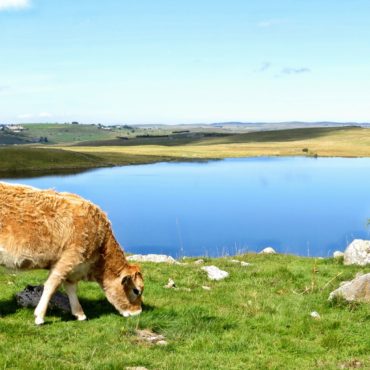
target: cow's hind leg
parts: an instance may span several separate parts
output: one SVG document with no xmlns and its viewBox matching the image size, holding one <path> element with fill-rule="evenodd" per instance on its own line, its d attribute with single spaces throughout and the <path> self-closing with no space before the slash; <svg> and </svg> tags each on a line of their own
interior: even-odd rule
<svg viewBox="0 0 370 370">
<path fill-rule="evenodd" d="M 64 287 L 69 299 L 70 304 L 72 313 L 77 319 L 77 320 L 81 321 L 86 320 L 86 316 L 84 313 L 77 296 L 77 283 L 69 282 L 67 279 L 64 283 Z"/>
<path fill-rule="evenodd" d="M 78 264 L 79 260 L 78 256 L 65 255 L 62 259 L 57 262 L 50 272 L 49 276 L 44 285 L 44 289 L 40 300 L 34 312 L 35 320 L 35 324 L 40 325 L 44 323 L 44 318 L 47 310 L 48 304 L 52 296 L 61 284 L 66 278 L 68 274 L 72 269 L 72 268 Z"/>
</svg>

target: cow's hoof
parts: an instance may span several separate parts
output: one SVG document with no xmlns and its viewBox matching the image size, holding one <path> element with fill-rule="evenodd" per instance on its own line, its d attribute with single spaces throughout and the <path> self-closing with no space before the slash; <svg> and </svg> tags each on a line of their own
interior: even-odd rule
<svg viewBox="0 0 370 370">
<path fill-rule="evenodd" d="M 35 319 L 35 323 L 36 325 L 40 325 L 44 324 L 44 319 L 40 317 L 36 317 Z"/>
<path fill-rule="evenodd" d="M 81 315 L 78 315 L 77 318 L 78 321 L 85 321 L 87 318 L 85 314 Z"/>
</svg>

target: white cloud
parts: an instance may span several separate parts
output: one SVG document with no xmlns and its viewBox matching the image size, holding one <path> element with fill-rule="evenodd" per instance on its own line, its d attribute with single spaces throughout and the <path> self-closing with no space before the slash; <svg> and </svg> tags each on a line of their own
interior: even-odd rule
<svg viewBox="0 0 370 370">
<path fill-rule="evenodd" d="M 259 72 L 263 72 L 271 68 L 272 64 L 269 62 L 265 62 L 261 64 L 258 70 Z"/>
<path fill-rule="evenodd" d="M 38 116 L 42 118 L 47 118 L 52 117 L 52 114 L 48 112 L 40 112 Z"/>
<path fill-rule="evenodd" d="M 30 0 L 0 0 L 0 12 L 1 10 L 14 9 L 23 9 L 28 7 L 32 4 L 30 4 Z"/>
<path fill-rule="evenodd" d="M 22 119 L 32 118 L 33 116 L 33 114 L 29 113 L 24 113 L 26 114 L 21 114 L 17 116 L 17 118 Z"/>
<path fill-rule="evenodd" d="M 23 119 L 38 118 L 49 118 L 53 116 L 51 113 L 47 112 L 41 112 L 37 114 L 30 113 L 20 114 L 16 117 L 19 119 Z"/>
<path fill-rule="evenodd" d="M 304 67 L 294 68 L 290 67 L 286 67 L 282 69 L 281 73 L 284 74 L 297 74 L 308 73 L 312 71 L 308 68 Z"/>
</svg>

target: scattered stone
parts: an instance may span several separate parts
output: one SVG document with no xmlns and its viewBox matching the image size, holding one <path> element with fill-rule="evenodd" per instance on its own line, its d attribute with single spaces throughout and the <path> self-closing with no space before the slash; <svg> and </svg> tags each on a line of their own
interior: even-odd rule
<svg viewBox="0 0 370 370">
<path fill-rule="evenodd" d="M 243 261 L 241 261 L 233 259 L 231 260 L 230 261 L 230 262 L 235 264 L 239 264 L 244 267 L 252 265 L 250 263 Z"/>
<path fill-rule="evenodd" d="M 143 329 L 145 330 L 136 330 L 136 333 L 139 339 L 148 343 L 153 344 L 163 345 L 167 345 L 167 342 L 165 341 L 165 337 L 162 335 L 155 333 L 148 329 Z"/>
<path fill-rule="evenodd" d="M 202 270 L 207 272 L 208 276 L 209 279 L 214 280 L 221 280 L 229 276 L 229 273 L 225 271 L 221 270 L 217 267 L 212 265 L 213 266 L 205 266 L 201 268 Z"/>
<path fill-rule="evenodd" d="M 168 282 L 164 287 L 168 289 L 171 288 L 176 288 L 176 285 L 173 279 L 169 278 Z"/>
<path fill-rule="evenodd" d="M 329 300 L 331 300 L 336 297 L 340 297 L 348 301 L 370 302 L 370 273 L 368 273 L 357 277 L 351 281 L 343 282 L 341 283 L 339 288 L 330 293 Z"/>
<path fill-rule="evenodd" d="M 44 288 L 42 285 L 36 286 L 28 285 L 23 291 L 16 294 L 16 300 L 18 305 L 22 307 L 36 307 L 41 297 Z M 61 292 L 57 291 L 53 296 L 50 301 L 48 305 L 49 309 L 58 309 L 65 313 L 71 313 L 70 304 L 67 296 Z"/>
<path fill-rule="evenodd" d="M 202 286 L 203 289 L 209 291 L 211 290 L 211 287 L 207 286 Z"/>
<path fill-rule="evenodd" d="M 361 368 L 362 366 L 362 362 L 356 359 L 352 359 L 352 360 L 347 361 L 339 366 L 339 369 L 344 369 L 357 368 Z"/>
<path fill-rule="evenodd" d="M 354 264 L 358 265 L 363 266 L 370 264 L 370 240 L 355 239 L 346 249 L 344 253 L 344 265 L 350 265 Z"/>
<path fill-rule="evenodd" d="M 163 340 L 158 341 L 156 344 L 159 345 L 167 345 L 168 344 L 167 341 Z"/>
<path fill-rule="evenodd" d="M 204 260 L 203 259 L 199 259 L 195 261 L 194 264 L 198 265 L 203 264 L 204 264 Z"/>
<path fill-rule="evenodd" d="M 263 249 L 260 253 L 261 254 L 276 254 L 277 252 L 271 247 L 267 247 Z"/>
<path fill-rule="evenodd" d="M 344 253 L 341 251 L 335 251 L 333 254 L 333 258 L 337 259 L 343 257 L 344 257 Z"/>
<path fill-rule="evenodd" d="M 129 261 L 142 262 L 146 262 L 163 263 L 176 264 L 177 262 L 174 258 L 170 256 L 157 254 L 153 254 L 143 255 L 138 254 L 136 255 L 132 255 L 127 257 L 128 262 Z"/>
<path fill-rule="evenodd" d="M 124 369 L 129 370 L 148 370 L 147 368 L 139 366 L 140 367 L 127 367 Z"/>
<path fill-rule="evenodd" d="M 316 311 L 314 311 L 310 313 L 310 316 L 315 319 L 317 320 L 321 319 L 321 318 L 320 314 Z"/>
</svg>

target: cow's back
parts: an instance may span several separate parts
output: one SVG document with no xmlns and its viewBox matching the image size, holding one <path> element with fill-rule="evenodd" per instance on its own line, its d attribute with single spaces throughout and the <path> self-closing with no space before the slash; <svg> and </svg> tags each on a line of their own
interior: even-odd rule
<svg viewBox="0 0 370 370">
<path fill-rule="evenodd" d="M 81 259 L 88 259 L 97 253 L 97 249 L 103 240 L 109 224 L 106 215 L 95 205 L 74 194 L 58 193 L 52 190 L 40 190 L 25 186 L 0 183 L 0 263 L 9 267 L 24 268 L 50 268 L 64 253 L 77 253 L 81 255 Z"/>
</svg>

